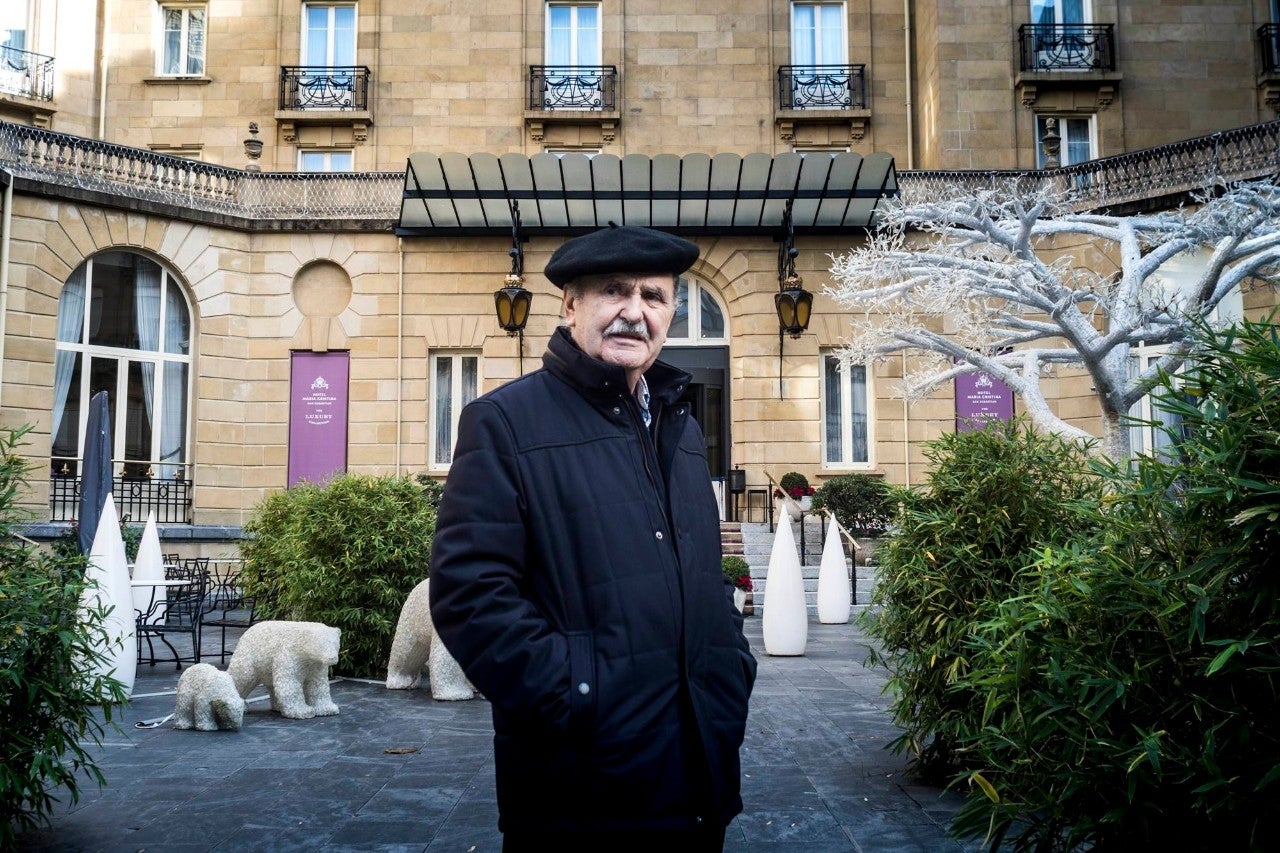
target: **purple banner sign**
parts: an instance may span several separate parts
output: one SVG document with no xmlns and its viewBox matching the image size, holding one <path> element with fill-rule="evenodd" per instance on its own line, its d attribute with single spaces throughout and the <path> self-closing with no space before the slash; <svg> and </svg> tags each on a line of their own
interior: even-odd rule
<svg viewBox="0 0 1280 853">
<path fill-rule="evenodd" d="M 1008 386 L 984 370 L 956 377 L 955 382 L 956 431 L 980 429 L 988 420 L 1010 420 L 1014 414 L 1014 394 Z"/>
<path fill-rule="evenodd" d="M 291 487 L 301 481 L 323 484 L 334 474 L 345 471 L 347 460 L 349 352 L 293 352 L 291 364 L 287 484 Z"/>
</svg>

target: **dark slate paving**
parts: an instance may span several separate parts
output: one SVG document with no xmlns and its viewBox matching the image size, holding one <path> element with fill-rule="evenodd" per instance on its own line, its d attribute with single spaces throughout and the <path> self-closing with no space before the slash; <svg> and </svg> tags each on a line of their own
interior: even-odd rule
<svg viewBox="0 0 1280 853">
<path fill-rule="evenodd" d="M 18 849 L 32 851 L 128 851 L 132 853 L 201 853 L 205 851 L 378 851 L 382 853 L 499 853 L 501 845 L 494 788 L 489 707 L 483 700 L 449 703 L 432 701 L 428 689 L 389 692 L 378 682 L 338 679 L 330 688 L 341 714 L 312 720 L 286 720 L 270 711 L 265 701 L 251 701 L 240 732 L 203 733 L 173 730 L 171 721 L 156 729 L 136 729 L 134 722 L 169 715 L 179 674 L 171 664 L 140 668 L 132 700 L 123 710 L 122 722 L 94 752 L 108 783 L 102 790 L 86 782 L 79 803 L 60 805 L 50 827 L 23 836 Z M 947 826 L 962 797 L 922 785 L 904 775 L 904 760 L 883 748 L 898 733 L 888 715 L 883 672 L 865 669 L 866 643 L 856 626 L 811 624 L 805 657 L 771 657 L 763 653 L 761 616 L 747 619 L 747 633 L 761 663 L 742 755 L 744 812 L 727 829 L 725 853 L 910 853 L 914 851 L 975 851 L 978 843 L 961 844 L 948 837 Z"/>
</svg>

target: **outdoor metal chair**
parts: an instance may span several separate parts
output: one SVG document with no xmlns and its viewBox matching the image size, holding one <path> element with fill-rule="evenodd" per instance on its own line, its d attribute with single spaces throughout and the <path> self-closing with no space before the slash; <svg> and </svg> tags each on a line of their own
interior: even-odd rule
<svg viewBox="0 0 1280 853">
<path fill-rule="evenodd" d="M 220 629 L 220 664 L 224 664 L 228 654 L 227 635 L 228 628 L 237 629 L 246 629 L 257 621 L 254 599 L 246 596 L 239 582 L 238 571 L 239 561 L 220 561 L 210 572 L 210 582 L 206 597 L 204 627 L 215 627 Z"/>
<path fill-rule="evenodd" d="M 138 644 L 138 663 L 154 666 L 158 661 L 154 644 L 156 639 L 168 649 L 177 670 L 185 663 L 199 663 L 201 659 L 201 635 L 208 579 L 205 573 L 197 573 L 194 577 L 171 580 L 153 586 L 149 606 L 146 611 L 137 614 L 136 629 Z M 190 640 L 190 651 L 183 645 L 181 649 L 169 641 L 176 635 L 185 635 Z M 142 647 L 144 641 L 147 648 L 145 656 Z M 164 589 L 164 596 L 158 593 Z"/>
</svg>

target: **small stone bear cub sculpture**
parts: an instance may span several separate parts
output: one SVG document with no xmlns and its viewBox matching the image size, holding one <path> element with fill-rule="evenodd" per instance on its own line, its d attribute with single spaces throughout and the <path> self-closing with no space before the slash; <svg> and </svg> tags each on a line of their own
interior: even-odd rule
<svg viewBox="0 0 1280 853">
<path fill-rule="evenodd" d="M 466 678 L 459 665 L 435 635 L 429 610 L 428 591 L 428 580 L 423 580 L 411 591 L 401 610 L 389 658 L 386 685 L 388 689 L 414 689 L 419 685 L 423 664 L 428 666 L 432 697 L 437 700 L 465 700 L 474 698 L 474 689 Z"/>
<path fill-rule="evenodd" d="M 245 699 L 258 684 L 265 685 L 271 697 L 271 707 L 286 718 L 301 719 L 339 714 L 339 709 L 330 697 L 328 669 L 339 661 L 340 629 L 313 622 L 263 621 L 250 626 L 240 638 L 227 668 L 240 696 Z"/>
<path fill-rule="evenodd" d="M 179 729 L 193 729 L 201 731 L 230 730 L 240 730 L 243 721 L 245 702 L 236 689 L 232 677 L 227 673 L 205 663 L 191 665 L 182 675 L 177 686 L 174 728 Z"/>
</svg>

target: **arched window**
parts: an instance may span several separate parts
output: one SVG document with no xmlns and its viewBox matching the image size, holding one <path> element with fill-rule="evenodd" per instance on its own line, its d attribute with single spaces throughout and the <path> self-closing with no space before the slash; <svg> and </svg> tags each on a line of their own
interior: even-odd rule
<svg viewBox="0 0 1280 853">
<path fill-rule="evenodd" d="M 90 398 L 99 391 L 108 391 L 116 478 L 190 481 L 189 424 L 191 311 L 180 286 L 173 276 L 153 260 L 131 252 L 111 251 L 94 256 L 77 268 L 66 282 L 59 302 L 52 424 L 52 473 L 56 476 L 78 476 Z"/>
<path fill-rule="evenodd" d="M 705 344 L 710 345 L 727 345 L 726 313 L 717 295 L 708 287 L 692 279 L 680 277 L 677 282 L 677 310 L 669 330 L 667 344 L 682 346 Z"/>
</svg>

